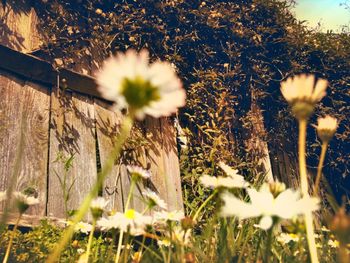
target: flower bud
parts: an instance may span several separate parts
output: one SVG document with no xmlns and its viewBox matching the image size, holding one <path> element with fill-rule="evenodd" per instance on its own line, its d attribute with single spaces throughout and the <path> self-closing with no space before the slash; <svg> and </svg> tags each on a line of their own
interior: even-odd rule
<svg viewBox="0 0 350 263">
<path fill-rule="evenodd" d="M 329 142 L 334 135 L 338 126 L 337 119 L 328 115 L 326 117 L 318 119 L 318 126 L 316 127 L 318 135 L 323 142 Z"/>
</svg>

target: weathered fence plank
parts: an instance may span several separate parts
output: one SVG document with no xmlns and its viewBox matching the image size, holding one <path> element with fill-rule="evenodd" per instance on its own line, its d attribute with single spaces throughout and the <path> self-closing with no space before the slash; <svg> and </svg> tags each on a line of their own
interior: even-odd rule
<svg viewBox="0 0 350 263">
<path fill-rule="evenodd" d="M 150 145 L 147 150 L 147 154 L 148 164 L 153 175 L 152 182 L 155 188 L 160 195 L 167 203 L 169 209 L 183 209 L 183 206 L 180 177 L 179 176 L 180 172 L 177 153 L 175 129 L 170 118 L 153 119 L 155 118 L 148 117 L 146 119 L 147 135 L 146 135 Z"/>
<path fill-rule="evenodd" d="M 121 113 L 115 112 L 108 110 L 109 104 L 100 100 L 94 99 L 94 104 L 96 120 L 96 136 L 98 143 L 100 161 L 101 168 L 108 158 L 109 155 L 112 151 L 114 144 L 113 142 L 118 133 L 122 119 Z M 120 176 L 120 167 L 119 162 L 120 161 L 116 160 L 111 172 L 106 179 L 104 183 L 102 194 L 109 201 L 108 208 L 113 209 L 120 211 L 123 209 L 122 186 L 122 182 Z"/>
<path fill-rule="evenodd" d="M 173 123 L 170 118 L 160 118 L 161 129 L 160 133 L 162 137 L 162 155 L 164 166 L 164 173 L 165 183 L 167 190 L 167 197 L 169 209 L 183 209 L 183 203 L 181 187 L 181 181 L 179 176 L 180 172 L 179 161 L 178 162 L 176 139 L 176 132 Z"/>
<path fill-rule="evenodd" d="M 91 99 L 74 93 L 58 91 L 55 87 L 52 92 L 51 112 L 50 147 L 49 174 L 48 175 L 48 199 L 47 212 L 49 216 L 64 217 L 66 216 L 65 210 L 72 210 L 77 209 L 96 180 L 97 175 L 96 158 L 95 131 L 94 106 Z M 69 169 L 65 169 L 64 161 L 58 159 L 62 155 L 64 160 L 73 156 L 72 165 Z M 69 199 L 67 203 L 67 209 L 65 209 L 63 199 L 63 188 L 67 192 L 69 188 Z M 64 176 L 67 180 L 65 188 L 63 186 Z"/>
<path fill-rule="evenodd" d="M 47 180 L 46 176 L 48 155 L 49 110 L 50 104 L 49 90 L 33 83 L 27 82 L 0 72 L 0 137 L 0 160 L 1 164 L 0 169 L 0 190 L 4 190 L 8 188 L 12 180 L 14 180 L 14 189 L 22 191 L 30 186 L 38 195 L 41 204 L 32 207 L 27 213 L 41 216 L 45 215 L 46 205 L 46 198 Z"/>
<path fill-rule="evenodd" d="M 26 53 L 34 50 L 38 49 L 41 43 L 37 26 L 38 22 L 38 18 L 35 11 L 30 5 L 29 1 L 2 1 L 0 4 L 0 44 L 7 46 L 19 51 Z"/>
</svg>

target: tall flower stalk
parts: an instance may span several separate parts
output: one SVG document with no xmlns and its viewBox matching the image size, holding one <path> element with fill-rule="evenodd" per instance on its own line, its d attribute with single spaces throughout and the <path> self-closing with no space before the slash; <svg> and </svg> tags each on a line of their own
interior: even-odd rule
<svg viewBox="0 0 350 263">
<path fill-rule="evenodd" d="M 322 79 L 315 80 L 315 76 L 311 75 L 302 74 L 297 76 L 291 77 L 281 83 L 281 91 L 285 99 L 287 100 L 291 107 L 292 111 L 299 123 L 299 137 L 298 142 L 299 162 L 299 166 L 301 190 L 303 197 L 309 197 L 308 188 L 308 184 L 306 164 L 306 144 L 307 124 L 310 117 L 313 114 L 316 103 L 320 101 L 326 94 L 325 90 L 326 90 L 328 84 L 326 80 Z M 311 260 L 312 263 L 318 263 L 317 249 L 314 234 L 314 230 L 312 212 L 310 211 L 305 211 L 304 215 L 307 238 Z"/>
<path fill-rule="evenodd" d="M 301 119 L 299 122 L 299 140 L 298 144 L 299 158 L 299 167 L 301 182 L 301 192 L 304 197 L 309 197 L 308 189 L 308 185 L 306 165 L 306 154 L 305 150 L 306 146 L 306 136 L 307 120 Z M 312 213 L 311 211 L 305 211 L 304 216 L 305 220 L 306 232 L 309 249 L 311 260 L 312 263 L 317 263 L 319 262 L 317 254 L 317 249 L 314 234 L 314 229 Z"/>
</svg>

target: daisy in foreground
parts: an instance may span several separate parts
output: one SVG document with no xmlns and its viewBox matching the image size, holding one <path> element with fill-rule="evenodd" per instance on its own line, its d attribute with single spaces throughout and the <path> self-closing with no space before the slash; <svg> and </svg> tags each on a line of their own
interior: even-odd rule
<svg viewBox="0 0 350 263">
<path fill-rule="evenodd" d="M 156 118 L 163 116 L 168 116 L 175 112 L 180 107 L 184 106 L 186 95 L 181 83 L 170 63 L 157 61 L 149 65 L 149 55 L 147 51 L 143 49 L 139 54 L 134 50 L 129 50 L 124 54 L 119 52 L 117 55 L 106 60 L 101 70 L 96 74 L 99 90 L 103 97 L 116 103 L 116 106 L 120 109 L 126 108 L 139 119 L 144 119 L 145 113 Z"/>
<path fill-rule="evenodd" d="M 143 215 L 139 213 L 133 209 L 128 209 L 125 213 L 117 212 L 115 215 L 100 219 L 97 223 L 101 228 L 103 230 L 115 229 L 119 229 L 120 231 L 125 232 L 130 231 L 130 234 L 135 236 L 143 234 L 145 227 L 152 224 L 152 217 Z"/>
<path fill-rule="evenodd" d="M 236 216 L 241 219 L 260 217 L 259 227 L 265 230 L 270 229 L 274 222 L 274 219 L 290 219 L 298 215 L 305 213 L 305 211 L 314 211 L 318 209 L 318 199 L 316 198 L 306 197 L 300 198 L 300 194 L 290 189 L 283 191 L 276 196 L 271 193 L 269 184 L 264 184 L 259 191 L 252 188 L 248 188 L 247 191 L 251 201 L 251 203 L 247 203 L 239 199 L 230 193 L 226 192 L 221 195 L 224 204 L 221 211 L 221 216 L 227 217 Z"/>
</svg>

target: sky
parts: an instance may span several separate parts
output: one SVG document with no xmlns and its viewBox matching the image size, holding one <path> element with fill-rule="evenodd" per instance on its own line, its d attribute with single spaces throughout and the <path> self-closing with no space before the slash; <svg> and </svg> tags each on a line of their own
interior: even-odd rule
<svg viewBox="0 0 350 263">
<path fill-rule="evenodd" d="M 295 12 L 296 17 L 300 20 L 307 20 L 307 25 L 311 27 L 316 27 L 319 21 L 321 24 L 321 30 L 325 32 L 328 30 L 332 30 L 335 32 L 339 31 L 339 26 L 342 25 L 349 24 L 350 20 L 350 10 L 346 10 L 344 6 L 339 5 L 347 0 L 296 0 L 297 4 L 293 11 Z"/>
</svg>

